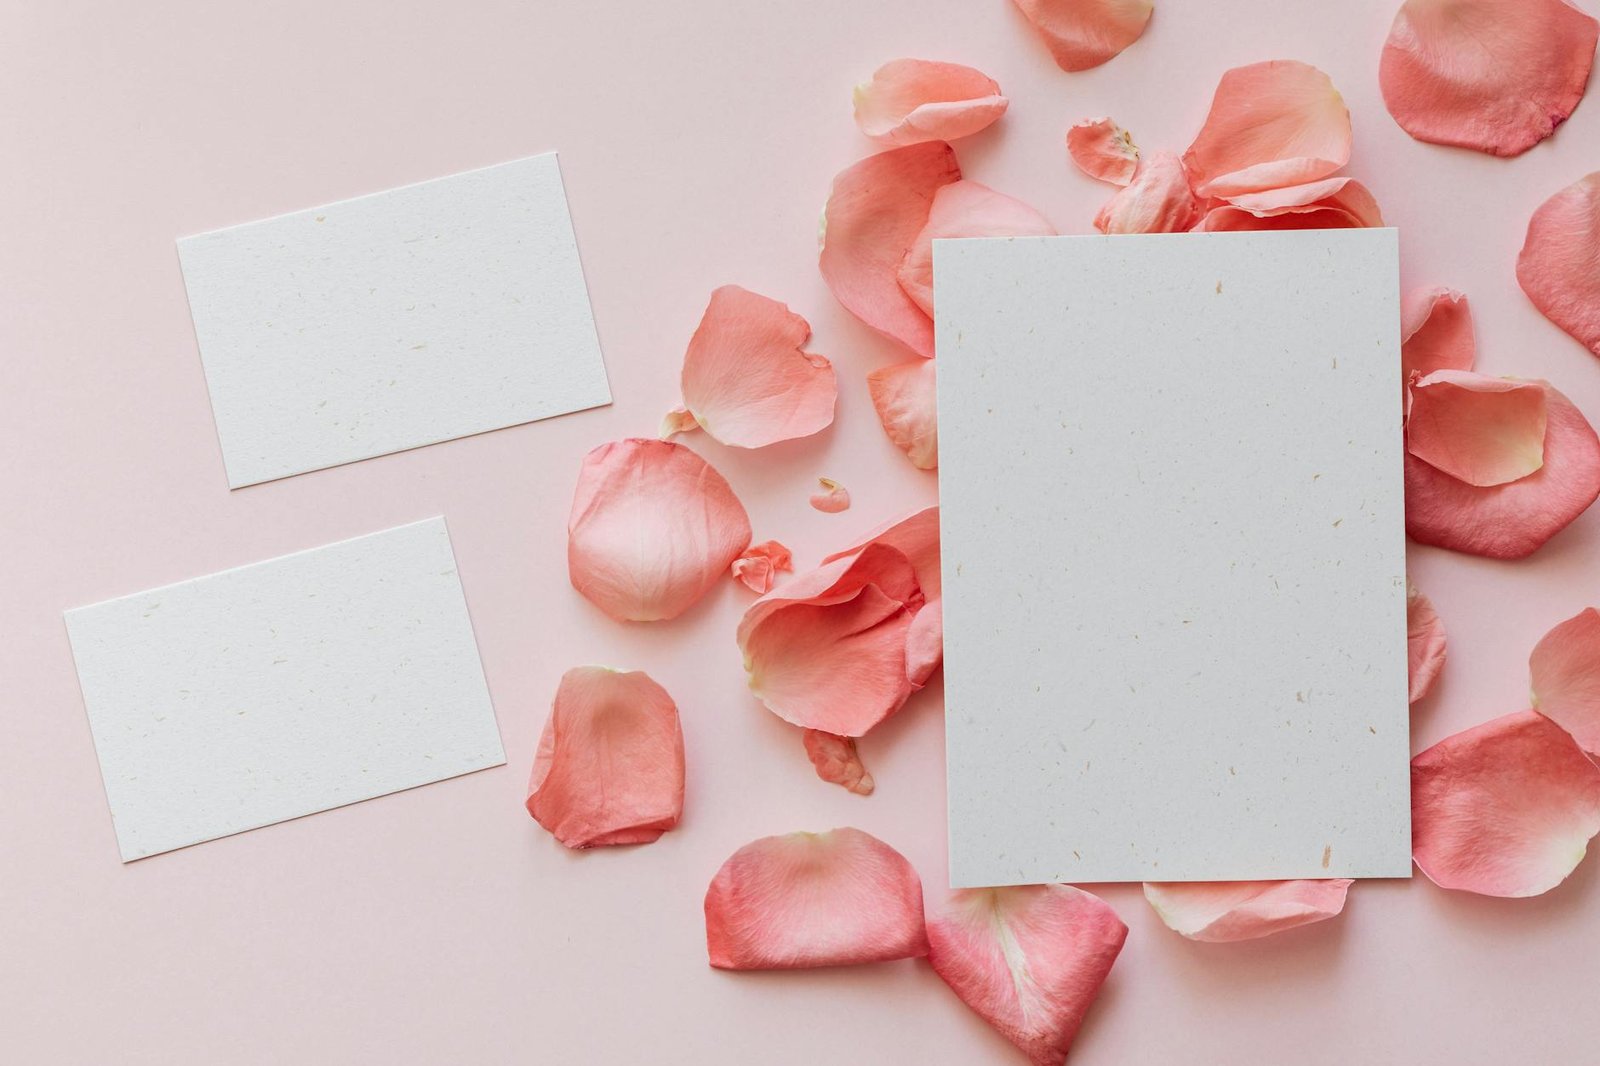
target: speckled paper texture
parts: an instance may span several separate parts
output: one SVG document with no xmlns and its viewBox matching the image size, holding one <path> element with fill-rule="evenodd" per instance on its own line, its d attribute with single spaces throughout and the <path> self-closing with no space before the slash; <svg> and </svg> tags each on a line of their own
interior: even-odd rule
<svg viewBox="0 0 1600 1066">
<path fill-rule="evenodd" d="M 950 241 L 935 242 L 951 881 L 958 886 L 1059 882 L 1410 876 L 1409 771 L 1397 254 L 1393 229 Z"/>
<path fill-rule="evenodd" d="M 128 861 L 504 763 L 503 752 L 444 521 L 437 518 L 66 612 L 66 621 L 122 859 Z"/>
</svg>

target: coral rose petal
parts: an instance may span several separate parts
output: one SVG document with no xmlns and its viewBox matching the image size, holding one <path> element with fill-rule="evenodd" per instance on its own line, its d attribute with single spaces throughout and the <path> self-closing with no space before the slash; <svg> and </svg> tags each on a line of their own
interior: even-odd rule
<svg viewBox="0 0 1600 1066">
<path fill-rule="evenodd" d="M 1350 117 L 1343 100 L 1326 73 L 1298 61 L 1270 61 L 1228 70 L 1220 81 L 1203 128 L 1183 157 L 1197 196 L 1228 197 L 1314 182 L 1330 175 L 1348 162 L 1351 145 Z"/>
<path fill-rule="evenodd" d="M 908 679 L 916 689 L 923 687 L 942 661 L 942 600 L 934 599 L 927 602 L 914 618 L 907 635 L 906 666 Z"/>
<path fill-rule="evenodd" d="M 1409 702 L 1415 704 L 1430 691 L 1443 667 L 1446 659 L 1446 636 L 1444 626 L 1428 598 L 1408 582 L 1407 604 Z"/>
<path fill-rule="evenodd" d="M 1534 305 L 1555 324 L 1585 345 L 1594 354 L 1600 357 L 1600 171 L 1594 172 L 1550 198 L 1533 214 L 1517 264 L 1517 280 Z"/>
<path fill-rule="evenodd" d="M 927 315 L 933 314 L 933 240 L 941 238 L 1043 236 L 1055 235 L 1055 229 L 1037 211 L 1025 204 L 976 182 L 962 180 L 938 188 L 926 223 L 907 250 L 897 275 L 902 288 Z"/>
<path fill-rule="evenodd" d="M 840 483 L 828 478 L 819 478 L 820 491 L 813 492 L 809 499 L 810 505 L 819 512 L 828 513 L 839 513 L 849 509 L 851 502 L 850 494 Z"/>
<path fill-rule="evenodd" d="M 1355 180 L 1337 179 L 1341 184 L 1338 192 L 1328 198 L 1303 205 L 1290 205 L 1254 210 L 1224 203 L 1209 210 L 1196 228 L 1208 232 L 1353 228 L 1379 227 L 1384 224 L 1379 207 L 1369 190 Z"/>
<path fill-rule="evenodd" d="M 991 125 L 1004 113 L 1009 103 L 994 80 L 976 69 L 958 64 L 914 59 L 898 59 L 881 66 L 869 81 L 856 87 L 854 94 L 855 120 L 862 133 L 876 142 L 896 147 L 937 140 L 949 141 L 974 134 Z"/>
<path fill-rule="evenodd" d="M 1165 883 L 1144 883 L 1145 897 L 1165 925 L 1186 938 L 1204 942 L 1222 943 L 1255 939 L 1334 917 L 1342 912 L 1351 879 Z"/>
<path fill-rule="evenodd" d="M 1106 117 L 1078 122 L 1067 131 L 1066 143 L 1070 158 L 1087 175 L 1098 180 L 1125 187 L 1132 181 L 1139 163 L 1140 153 L 1129 132 Z"/>
<path fill-rule="evenodd" d="M 1181 161 L 1171 152 L 1155 152 L 1141 163 L 1131 184 L 1114 195 L 1097 213 L 1093 225 L 1103 234 L 1166 233 L 1187 231 L 1199 217 L 1199 205 L 1192 191 Z"/>
<path fill-rule="evenodd" d="M 850 792 L 861 795 L 871 795 L 876 784 L 861 762 L 854 739 L 814 729 L 805 729 L 803 733 L 803 744 L 818 777 L 824 781 L 840 785 Z"/>
<path fill-rule="evenodd" d="M 735 970 L 780 969 L 860 964 L 919 957 L 928 953 L 920 880 L 908 860 L 882 841 L 855 828 L 839 828 L 823 833 L 799 832 L 759 839 L 739 849 L 721 867 L 709 887 L 704 903 L 709 961 L 713 967 Z"/>
<path fill-rule="evenodd" d="M 927 358 L 935 352 L 932 321 L 901 287 L 897 275 L 905 254 L 924 227 L 937 189 L 960 179 L 960 170 L 949 144 L 939 141 L 890 150 L 864 159 L 836 175 L 824 215 L 818 268 L 837 301 L 864 323 Z"/>
<path fill-rule="evenodd" d="M 1475 338 L 1469 303 L 1463 294 L 1446 288 L 1432 287 L 1412 291 L 1402 300 L 1402 363 L 1403 379 L 1409 382 L 1413 375 L 1426 375 L 1436 370 L 1471 370 L 1475 360 Z"/>
<path fill-rule="evenodd" d="M 528 813 L 563 844 L 571 848 L 648 843 L 678 823 L 682 811 L 685 776 L 684 744 L 676 705 L 664 689 L 643 672 L 623 672 L 594 666 L 571 669 L 563 676 L 539 743 L 526 802 Z"/>
<path fill-rule="evenodd" d="M 753 545 L 735 559 L 730 568 L 734 577 L 753 591 L 763 594 L 771 590 L 774 585 L 778 571 L 792 571 L 792 555 L 789 549 L 774 539 L 760 544 Z"/>
<path fill-rule="evenodd" d="M 1563 728 L 1588 752 L 1600 754 L 1600 614 L 1593 607 L 1586 610 L 1554 627 L 1537 644 L 1530 657 L 1531 688 L 1535 709 Z"/>
<path fill-rule="evenodd" d="M 954 891 L 947 911 L 928 922 L 929 961 L 935 971 L 969 1007 L 1020 1049 L 1035 1066 L 1060 1066 L 1121 950 L 1128 931 L 1111 907 L 1094 895 L 1064 884 Z"/>
<path fill-rule="evenodd" d="M 1496 378 L 1467 371 L 1441 370 L 1417 381 L 1411 388 L 1406 428 L 1409 453 L 1467 484 L 1484 487 L 1505 484 L 1532 474 L 1542 466 L 1546 421 L 1546 388 L 1542 383 Z"/>
<path fill-rule="evenodd" d="M 751 530 L 746 512 L 723 477 L 690 449 L 672 442 L 633 438 L 598 446 L 584 458 L 568 524 L 568 572 L 574 588 L 608 614 L 620 620 L 647 621 L 674 618 L 700 599 L 750 542 Z"/>
<path fill-rule="evenodd" d="M 1057 64 L 1065 71 L 1074 72 L 1089 69 L 1109 61 L 1143 35 L 1153 12 L 1153 0 L 1016 0 L 1017 5 L 1044 40 Z"/>
<path fill-rule="evenodd" d="M 871 545 L 880 544 L 893 548 L 909 559 L 917 582 L 930 602 L 939 598 L 942 587 L 939 507 L 935 505 L 920 509 L 882 524 L 863 536 L 852 546 L 824 557 L 823 564 L 831 564 L 858 555 Z"/>
<path fill-rule="evenodd" d="M 1565 0 L 1406 0 L 1397 14 L 1382 53 L 1378 80 L 1388 111 L 1405 131 L 1418 140 L 1469 148 L 1499 156 L 1518 155 L 1550 135 L 1576 108 L 1590 75 L 1600 24 Z"/>
<path fill-rule="evenodd" d="M 1228 203 L 1259 215 L 1270 215 L 1284 212 L 1289 209 L 1306 207 L 1335 196 L 1354 179 L 1340 176 L 1302 184 L 1238 195 L 1227 199 Z"/>
<path fill-rule="evenodd" d="M 1412 762 L 1413 855 L 1419 869 L 1441 887 L 1495 896 L 1520 897 L 1538 895 L 1560 884 L 1584 857 L 1588 842 L 1600 828 L 1600 771 L 1564 730 L 1543 715 L 1531 710 L 1505 716 L 1451 736 L 1416 756 Z"/>
<path fill-rule="evenodd" d="M 1600 494 L 1600 441 L 1582 414 L 1558 391 L 1546 384 L 1546 423 L 1542 466 L 1534 474 L 1510 483 L 1488 487 L 1469 485 L 1407 452 L 1404 457 L 1407 534 L 1417 542 L 1488 557 L 1511 559 L 1529 555 L 1585 511 Z"/>
<path fill-rule="evenodd" d="M 869 393 L 885 433 L 893 443 L 905 453 L 914 467 L 926 470 L 937 468 L 938 459 L 937 444 L 936 373 L 934 360 L 917 359 L 911 362 L 883 367 L 868 374 Z"/>
</svg>

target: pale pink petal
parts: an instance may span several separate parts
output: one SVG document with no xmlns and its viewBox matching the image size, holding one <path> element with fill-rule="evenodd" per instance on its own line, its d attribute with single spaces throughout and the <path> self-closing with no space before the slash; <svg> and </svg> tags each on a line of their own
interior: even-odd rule
<svg viewBox="0 0 1600 1066">
<path fill-rule="evenodd" d="M 1416 756 L 1412 762 L 1412 826 L 1414 858 L 1419 869 L 1441 887 L 1495 896 L 1522 897 L 1541 894 L 1561 883 L 1583 858 L 1589 841 L 1600 829 L 1600 771 L 1566 732 L 1543 715 L 1531 710 L 1508 715 L 1453 735 Z"/>
<path fill-rule="evenodd" d="M 924 470 L 937 468 L 936 372 L 934 360 L 917 359 L 911 362 L 882 367 L 868 375 L 869 393 L 883 428 L 890 440 L 907 455 L 913 466 Z"/>
<path fill-rule="evenodd" d="M 921 689 L 942 661 L 942 599 L 931 599 L 916 614 L 907 633 L 906 660 L 907 676 L 914 688 Z"/>
<path fill-rule="evenodd" d="M 683 805 L 685 774 L 684 747 L 677 708 L 667 692 L 643 672 L 624 672 L 595 666 L 570 669 L 562 678 L 539 743 L 526 802 L 528 813 L 563 844 L 572 848 L 648 843 L 678 824 Z"/>
<path fill-rule="evenodd" d="M 1555 324 L 1585 345 L 1594 354 L 1600 357 L 1600 170 L 1555 194 L 1535 211 L 1516 267 L 1519 284 L 1537 308 Z"/>
<path fill-rule="evenodd" d="M 750 542 L 751 530 L 745 510 L 723 477 L 689 448 L 667 441 L 630 438 L 596 447 L 584 459 L 568 523 L 568 574 L 575 589 L 611 616 L 620 620 L 647 621 L 674 618 L 700 599 Z"/>
<path fill-rule="evenodd" d="M 668 439 L 677 434 L 700 429 L 699 423 L 688 409 L 684 407 L 676 407 L 667 412 L 663 418 L 657 435 L 662 439 Z"/>
<path fill-rule="evenodd" d="M 1077 122 L 1067 132 L 1066 143 L 1070 158 L 1087 175 L 1098 180 L 1126 187 L 1133 180 L 1139 161 L 1140 153 L 1129 132 L 1106 117 Z"/>
<path fill-rule="evenodd" d="M 808 322 L 779 302 L 730 284 L 716 289 L 688 346 L 681 374 L 681 385 L 686 408 L 711 437 L 730 446 L 755 448 L 816 433 L 832 423 L 837 392 L 834 368 L 826 357 L 803 350 L 811 331 Z"/>
<path fill-rule="evenodd" d="M 919 957 L 928 953 L 920 880 L 908 860 L 882 841 L 855 828 L 839 828 L 823 833 L 799 832 L 759 839 L 739 849 L 722 866 L 709 886 L 704 905 L 709 960 L 713 967 L 736 970 L 779 969 L 859 964 Z"/>
<path fill-rule="evenodd" d="M 1200 207 L 1192 191 L 1181 161 L 1171 152 L 1159 151 L 1151 154 L 1142 161 L 1131 184 L 1118 192 L 1102 206 L 1092 223 L 1101 233 L 1111 234 L 1166 233 L 1187 231 L 1199 218 Z"/>
<path fill-rule="evenodd" d="M 949 141 L 974 134 L 991 125 L 1005 112 L 1008 102 L 995 81 L 976 69 L 958 64 L 915 59 L 898 59 L 881 66 L 868 82 L 858 85 L 854 92 L 855 121 L 865 136 L 884 145 L 901 146 L 936 140 Z"/>
<path fill-rule="evenodd" d="M 1143 34 L 1153 13 L 1153 0 L 1016 0 L 1017 5 L 1044 40 L 1057 64 L 1065 71 L 1074 72 L 1093 68 L 1115 57 Z"/>
<path fill-rule="evenodd" d="M 1537 644 L 1530 657 L 1531 686 L 1534 708 L 1567 731 L 1587 751 L 1600 754 L 1600 613 L 1593 608 L 1586 609 L 1551 629 Z"/>
<path fill-rule="evenodd" d="M 1035 1066 L 1061 1066 L 1075 1037 L 1123 947 L 1128 929 L 1109 906 L 1094 895 L 1067 885 L 1052 885 L 956 890 L 945 912 L 928 922 L 929 963 L 961 1000 L 1021 1050 Z"/>
<path fill-rule="evenodd" d="M 1262 216 L 1284 213 L 1293 208 L 1303 208 L 1335 196 L 1354 180 L 1343 175 L 1305 183 L 1227 197 L 1226 202 Z"/>
<path fill-rule="evenodd" d="M 819 267 L 824 280 L 840 304 L 867 325 L 927 358 L 935 352 L 932 321 L 902 288 L 897 275 L 904 256 L 926 224 L 936 191 L 962 177 L 953 152 L 947 142 L 937 141 L 890 150 L 860 161 L 835 177 L 823 218 Z"/>
<path fill-rule="evenodd" d="M 1437 370 L 1472 370 L 1475 359 L 1475 344 L 1473 324 L 1467 298 L 1461 293 L 1443 287 L 1430 287 L 1411 291 L 1402 301 L 1402 362 L 1403 380 L 1409 382 L 1413 375 L 1425 375 Z"/>
<path fill-rule="evenodd" d="M 1417 542 L 1489 557 L 1510 559 L 1527 556 L 1584 512 L 1600 494 L 1600 441 L 1582 414 L 1559 392 L 1546 384 L 1546 428 L 1543 446 L 1543 464 L 1537 472 L 1511 483 L 1488 487 L 1469 485 L 1407 452 L 1404 457 L 1407 534 Z"/>
<path fill-rule="evenodd" d="M 839 513 L 849 509 L 852 500 L 847 489 L 836 481 L 820 476 L 819 481 L 820 490 L 812 493 L 809 499 L 810 505 L 815 509 L 824 513 Z"/>
<path fill-rule="evenodd" d="M 1350 117 L 1344 101 L 1325 72 L 1302 62 L 1279 60 L 1235 68 L 1223 74 L 1202 130 L 1183 157 L 1197 196 L 1227 197 L 1313 182 L 1328 176 L 1348 162 L 1351 144 Z"/>
<path fill-rule="evenodd" d="M 819 778 L 825 781 L 838 784 L 854 794 L 869 795 L 874 791 L 874 781 L 861 762 L 854 739 L 814 729 L 805 729 L 803 733 L 803 743 L 808 756 Z"/>
<path fill-rule="evenodd" d="M 1041 236 L 1055 235 L 1055 229 L 1037 211 L 1025 204 L 976 182 L 962 180 L 941 187 L 935 195 L 927 221 L 908 249 L 898 271 L 899 284 L 925 314 L 933 314 L 933 291 L 932 284 L 933 240 L 941 238 Z"/>
<path fill-rule="evenodd" d="M 1382 53 L 1378 80 L 1388 111 L 1405 131 L 1418 140 L 1470 148 L 1500 156 L 1516 156 L 1549 136 L 1572 112 L 1583 95 L 1593 61 L 1599 24 L 1565 0 L 1406 0 L 1397 14 Z"/>
<path fill-rule="evenodd" d="M 792 555 L 789 549 L 774 539 L 760 544 L 753 545 L 732 562 L 731 571 L 734 577 L 753 591 L 763 594 L 771 590 L 774 585 L 778 571 L 792 571 Z"/>
<path fill-rule="evenodd" d="M 1145 897 L 1165 925 L 1185 937 L 1196 941 L 1220 943 L 1255 939 L 1338 916 L 1344 907 L 1351 879 L 1163 883 L 1144 883 Z"/>
<path fill-rule="evenodd" d="M 1432 688 L 1444 665 L 1446 657 L 1446 634 L 1443 624 L 1428 598 L 1408 582 L 1407 598 L 1409 702 L 1414 704 L 1425 696 Z"/>
<path fill-rule="evenodd" d="M 1340 184 L 1339 191 L 1327 198 L 1303 205 L 1291 205 L 1252 210 L 1229 203 L 1222 203 L 1207 212 L 1196 229 L 1209 232 L 1355 228 L 1378 227 L 1384 224 L 1379 207 L 1369 190 L 1355 180 L 1336 179 Z"/>
<path fill-rule="evenodd" d="M 1543 383 L 1492 377 L 1468 371 L 1440 370 L 1416 381 L 1411 387 L 1406 429 L 1408 453 L 1473 486 L 1502 485 L 1530 475 L 1542 467 L 1546 426 L 1546 389 Z"/>
</svg>

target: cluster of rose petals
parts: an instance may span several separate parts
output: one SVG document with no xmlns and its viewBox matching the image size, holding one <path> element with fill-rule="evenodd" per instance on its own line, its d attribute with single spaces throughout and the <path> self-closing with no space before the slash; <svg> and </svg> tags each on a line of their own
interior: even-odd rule
<svg viewBox="0 0 1600 1066">
<path fill-rule="evenodd" d="M 1045 42 L 1057 64 L 1065 71 L 1076 72 L 1099 66 L 1118 55 L 1144 33 L 1153 12 L 1153 0 L 1015 0 L 1016 4 Z"/>
<path fill-rule="evenodd" d="M 839 828 L 823 833 L 799 832 L 759 839 L 739 849 L 722 866 L 709 886 L 704 903 L 708 953 L 711 966 L 734 970 L 783 969 L 859 964 L 919 957 L 928 953 L 920 879 L 908 861 L 889 845 L 855 828 Z"/>
<path fill-rule="evenodd" d="M 835 480 L 823 477 L 818 479 L 820 489 L 811 494 L 809 502 L 812 507 L 822 513 L 840 513 L 850 508 L 851 498 L 847 489 Z"/>
<path fill-rule="evenodd" d="M 1538 643 L 1531 654 L 1529 664 L 1533 707 L 1568 732 L 1587 753 L 1600 754 L 1600 613 L 1593 608 L 1586 609 L 1554 627 Z"/>
<path fill-rule="evenodd" d="M 1397 123 L 1417 140 L 1469 148 L 1499 156 L 1516 156 L 1549 136 L 1570 115 L 1582 97 L 1591 72 L 1600 24 L 1565 0 L 1406 0 L 1397 13 L 1382 54 L 1378 78 L 1386 106 Z"/>
<path fill-rule="evenodd" d="M 1409 702 L 1413 704 L 1423 698 L 1432 688 L 1444 666 L 1446 655 L 1446 636 L 1444 626 L 1432 604 L 1416 587 L 1408 583 L 1407 606 Z"/>
<path fill-rule="evenodd" d="M 751 542 L 751 528 L 745 510 L 724 478 L 690 449 L 669 441 L 630 438 L 598 446 L 584 458 L 568 524 L 568 566 L 573 588 L 618 620 L 651 621 L 675 618 L 701 598 Z"/>
<path fill-rule="evenodd" d="M 880 525 L 851 546 L 824 558 L 824 565 L 857 556 L 876 544 L 902 553 L 910 563 L 925 601 L 913 620 L 908 637 L 906 662 L 908 675 L 914 688 L 920 688 L 942 661 L 942 585 L 939 508 L 931 505 Z"/>
<path fill-rule="evenodd" d="M 1594 354 L 1600 357 L 1600 171 L 1596 171 L 1552 196 L 1532 216 L 1517 264 L 1517 275 L 1520 285 L 1537 308 L 1555 324 L 1585 345 Z"/>
<path fill-rule="evenodd" d="M 664 689 L 643 672 L 623 672 L 596 666 L 571 669 L 562 678 L 537 749 L 526 802 L 527 812 L 565 846 L 573 848 L 649 843 L 678 823 L 683 806 L 685 774 L 683 738 L 676 705 Z"/>
<path fill-rule="evenodd" d="M 1342 912 L 1351 879 L 1170 883 L 1144 883 L 1144 896 L 1166 926 L 1183 936 L 1196 941 L 1220 943 L 1255 939 L 1335 917 Z"/>
<path fill-rule="evenodd" d="M 776 582 L 776 574 L 781 571 L 792 571 L 792 554 L 786 546 L 775 540 L 770 540 L 749 547 L 733 561 L 730 568 L 732 575 L 747 587 L 761 595 L 770 591 Z"/>
<path fill-rule="evenodd" d="M 995 81 L 974 68 L 957 64 L 916 59 L 896 59 L 880 67 L 869 81 L 856 87 L 854 94 L 855 121 L 863 134 L 882 145 L 902 146 L 929 141 L 950 141 L 977 133 L 999 119 L 1009 104 Z"/>
<path fill-rule="evenodd" d="M 1091 894 L 1064 884 L 961 890 L 953 893 L 947 910 L 927 922 L 930 965 L 967 1005 L 1027 1054 L 1034 1066 L 1058 1066 L 1063 1062 L 1087 1012 L 1097 996 L 1124 944 L 1128 928 L 1108 905 Z"/>
<path fill-rule="evenodd" d="M 850 792 L 860 795 L 869 795 L 874 791 L 875 783 L 861 761 L 854 738 L 842 736 L 813 729 L 804 729 L 803 734 L 803 745 L 818 777 L 827 782 L 838 784 Z"/>
</svg>

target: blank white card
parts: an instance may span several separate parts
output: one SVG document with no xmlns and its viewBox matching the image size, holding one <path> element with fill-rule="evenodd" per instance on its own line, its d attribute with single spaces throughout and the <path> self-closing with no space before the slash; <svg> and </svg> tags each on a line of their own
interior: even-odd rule
<svg viewBox="0 0 1600 1066">
<path fill-rule="evenodd" d="M 1409 770 L 1397 256 L 1394 230 L 955 240 L 935 242 L 951 877 L 955 886 L 1058 882 L 1410 876 Z"/>
</svg>

